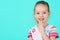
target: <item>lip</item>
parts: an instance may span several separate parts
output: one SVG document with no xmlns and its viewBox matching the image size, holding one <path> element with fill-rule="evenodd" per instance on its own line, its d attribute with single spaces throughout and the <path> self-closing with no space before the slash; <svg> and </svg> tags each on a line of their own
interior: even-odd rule
<svg viewBox="0 0 60 40">
<path fill-rule="evenodd" d="M 45 19 L 43 18 L 37 18 L 41 21 L 43 21 Z"/>
</svg>

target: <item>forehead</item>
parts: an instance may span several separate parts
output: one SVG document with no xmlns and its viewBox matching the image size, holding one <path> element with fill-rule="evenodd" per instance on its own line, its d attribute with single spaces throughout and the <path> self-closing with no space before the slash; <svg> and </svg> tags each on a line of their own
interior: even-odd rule
<svg viewBox="0 0 60 40">
<path fill-rule="evenodd" d="M 35 11 L 48 11 L 48 9 L 47 5 L 41 4 L 37 4 L 35 8 Z"/>
</svg>

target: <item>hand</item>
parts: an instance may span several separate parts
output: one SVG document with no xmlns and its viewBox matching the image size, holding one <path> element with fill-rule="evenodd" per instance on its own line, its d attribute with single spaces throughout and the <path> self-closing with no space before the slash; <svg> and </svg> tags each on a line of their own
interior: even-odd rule
<svg viewBox="0 0 60 40">
<path fill-rule="evenodd" d="M 38 26 L 40 32 L 44 31 L 44 25 L 43 21 L 39 21 Z"/>
</svg>

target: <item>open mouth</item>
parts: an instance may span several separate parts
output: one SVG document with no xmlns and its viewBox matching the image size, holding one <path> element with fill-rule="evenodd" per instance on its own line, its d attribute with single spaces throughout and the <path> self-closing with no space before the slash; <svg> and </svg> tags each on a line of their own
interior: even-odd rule
<svg viewBox="0 0 60 40">
<path fill-rule="evenodd" d="M 43 18 L 39 18 L 40 21 L 43 21 L 45 19 Z"/>
</svg>

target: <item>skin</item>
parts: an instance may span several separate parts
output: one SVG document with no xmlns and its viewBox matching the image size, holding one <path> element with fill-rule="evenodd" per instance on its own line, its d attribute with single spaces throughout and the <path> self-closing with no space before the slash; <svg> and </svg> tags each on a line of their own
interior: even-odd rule
<svg viewBox="0 0 60 40">
<path fill-rule="evenodd" d="M 38 28 L 39 31 L 42 35 L 44 40 L 55 40 L 55 37 L 51 37 L 49 38 L 46 34 L 44 30 L 44 28 L 48 25 L 47 20 L 50 14 L 49 10 L 48 12 L 48 7 L 46 5 L 42 4 L 38 4 L 37 6 L 36 4 L 34 15 L 37 22 L 37 25 L 39 29 Z M 32 40 L 31 36 L 29 39 L 30 40 Z"/>
</svg>

